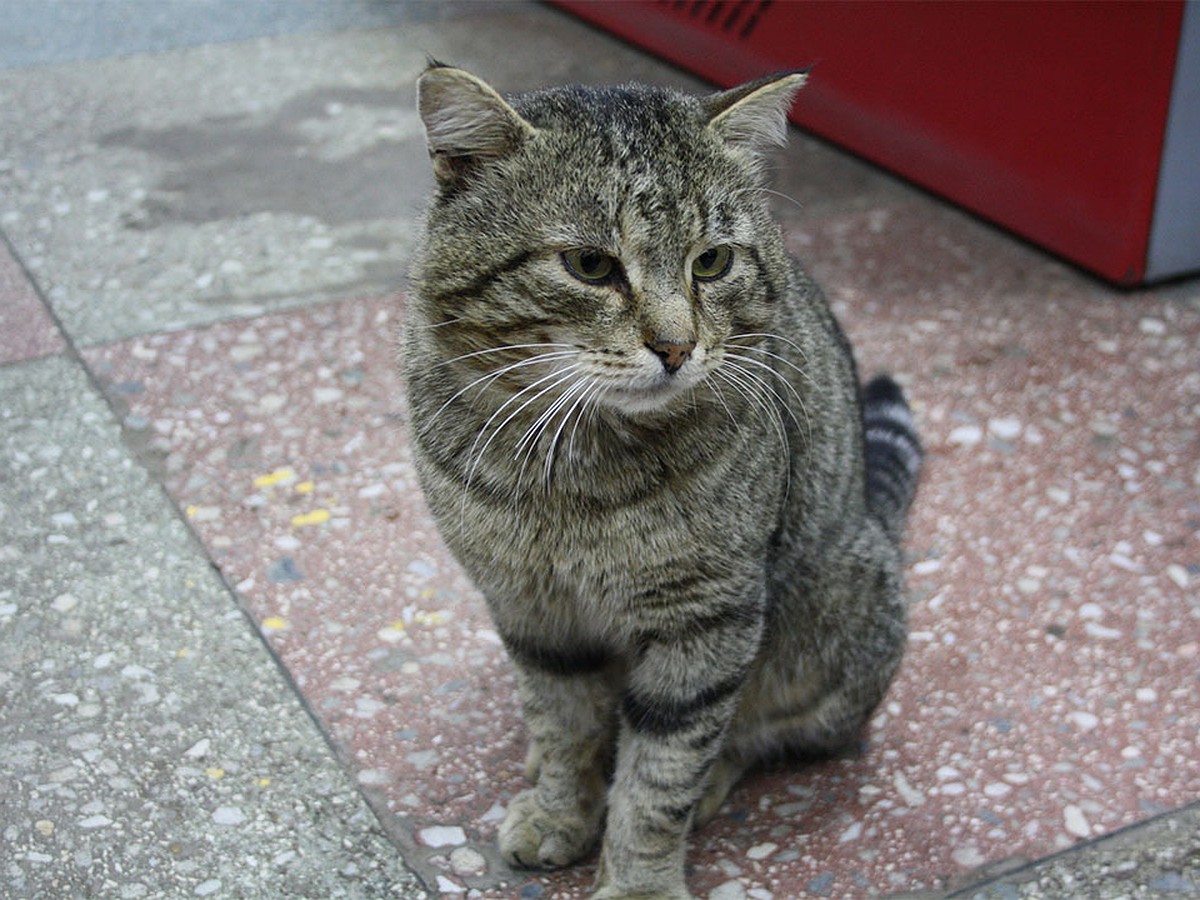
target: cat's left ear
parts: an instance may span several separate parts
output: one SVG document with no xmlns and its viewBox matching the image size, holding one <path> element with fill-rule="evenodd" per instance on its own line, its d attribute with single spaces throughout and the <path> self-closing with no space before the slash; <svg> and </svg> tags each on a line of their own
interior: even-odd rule
<svg viewBox="0 0 1200 900">
<path fill-rule="evenodd" d="M 429 151 L 438 181 L 444 184 L 456 181 L 469 171 L 473 162 L 485 158 L 499 158 L 515 150 L 535 130 L 500 95 L 484 81 L 461 69 L 433 62 L 417 82 L 418 108 L 425 127 Z"/>
<path fill-rule="evenodd" d="M 800 71 L 771 75 L 704 98 L 702 102 L 709 119 L 709 127 L 733 149 L 757 159 L 772 148 L 785 144 L 787 135 L 787 119 L 796 93 L 807 81 L 807 72 Z"/>
</svg>

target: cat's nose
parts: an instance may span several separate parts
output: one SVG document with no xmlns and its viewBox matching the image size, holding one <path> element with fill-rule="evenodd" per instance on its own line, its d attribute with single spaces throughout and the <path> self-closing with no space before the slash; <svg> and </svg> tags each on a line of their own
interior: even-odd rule
<svg viewBox="0 0 1200 900">
<path fill-rule="evenodd" d="M 696 345 L 695 340 L 675 341 L 659 338 L 647 341 L 647 347 L 660 358 L 664 367 L 668 374 L 673 374 L 680 369 L 689 358 Z"/>
</svg>

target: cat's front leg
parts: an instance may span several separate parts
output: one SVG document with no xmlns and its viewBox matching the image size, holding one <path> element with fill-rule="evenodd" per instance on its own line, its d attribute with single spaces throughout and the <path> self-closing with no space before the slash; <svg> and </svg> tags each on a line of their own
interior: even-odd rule
<svg viewBox="0 0 1200 900">
<path fill-rule="evenodd" d="M 716 763 L 761 637 L 761 605 L 751 601 L 727 615 L 717 615 L 673 633 L 661 633 L 645 644 L 629 678 L 621 706 L 621 726 L 616 770 L 610 791 L 607 824 L 595 897 L 604 900 L 619 898 L 690 898 L 684 879 L 685 838 Z"/>
<path fill-rule="evenodd" d="M 532 653 L 511 641 L 507 642 L 515 666 L 530 746 L 525 773 L 535 784 L 512 799 L 498 834 L 502 854 L 510 864 L 526 867 L 558 867 L 568 865 L 588 853 L 598 839 L 604 820 L 606 783 L 615 740 L 615 694 L 599 655 L 551 654 L 542 650 Z"/>
</svg>

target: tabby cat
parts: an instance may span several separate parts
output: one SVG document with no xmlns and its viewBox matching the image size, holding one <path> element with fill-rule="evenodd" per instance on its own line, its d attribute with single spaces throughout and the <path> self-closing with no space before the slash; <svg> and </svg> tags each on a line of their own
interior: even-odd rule
<svg viewBox="0 0 1200 900">
<path fill-rule="evenodd" d="M 803 74 L 782 74 L 699 99 L 651 86 L 552 88 L 505 100 L 486 83 L 461 69 L 432 64 L 419 80 L 418 99 L 437 183 L 415 269 L 403 354 L 416 461 L 424 491 L 445 539 L 483 594 L 515 669 L 530 743 L 525 773 L 533 786 L 512 798 L 498 835 L 503 856 L 518 867 L 562 867 L 587 854 L 603 836 L 595 897 L 687 897 L 683 857 L 687 830 L 711 818 L 746 767 L 769 756 L 834 752 L 853 742 L 898 667 L 906 636 L 899 539 L 922 459 L 911 416 L 898 385 L 883 375 L 860 391 L 850 348 L 815 283 L 788 256 L 764 198 L 762 155 L 786 137 L 786 116 Z"/>
</svg>

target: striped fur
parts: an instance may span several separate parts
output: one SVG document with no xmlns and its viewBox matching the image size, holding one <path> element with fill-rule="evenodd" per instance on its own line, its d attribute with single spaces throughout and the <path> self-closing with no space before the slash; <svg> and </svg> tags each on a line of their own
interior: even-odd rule
<svg viewBox="0 0 1200 900">
<path fill-rule="evenodd" d="M 867 478 L 868 505 L 883 522 L 890 534 L 899 535 L 915 491 L 923 454 L 910 410 L 898 384 L 888 376 L 877 376 L 864 387 L 862 397 Z"/>
<path fill-rule="evenodd" d="M 802 76 L 780 75 L 700 100 L 646 86 L 552 89 L 508 100 L 462 70 L 436 66 L 422 76 L 419 99 L 438 181 L 414 275 L 403 353 L 415 459 L 426 496 L 446 541 L 482 592 L 517 673 L 530 747 L 525 771 L 533 786 L 512 799 L 500 831 L 501 851 L 514 866 L 562 866 L 602 843 L 597 897 L 685 897 L 684 856 L 688 828 L 714 814 L 743 770 L 768 756 L 833 751 L 853 740 L 898 666 L 905 638 L 899 534 L 916 476 L 920 449 L 904 401 L 891 382 L 873 381 L 861 403 L 852 353 L 818 288 L 787 255 L 763 195 L 761 155 L 784 132 L 786 111 Z"/>
</svg>

